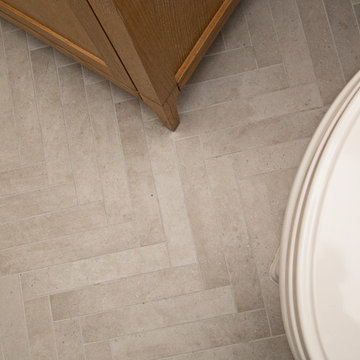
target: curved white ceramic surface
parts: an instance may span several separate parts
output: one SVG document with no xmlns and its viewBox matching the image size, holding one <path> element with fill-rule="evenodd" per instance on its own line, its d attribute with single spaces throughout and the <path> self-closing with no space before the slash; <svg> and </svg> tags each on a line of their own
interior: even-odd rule
<svg viewBox="0 0 360 360">
<path fill-rule="evenodd" d="M 360 335 L 357 329 L 345 320 L 355 316 L 350 314 L 350 309 L 356 311 L 354 302 L 343 306 L 346 302 L 344 298 L 348 296 L 350 291 L 355 291 L 360 281 L 355 275 L 360 273 L 360 267 L 355 269 L 356 261 L 350 262 L 347 266 L 346 251 L 353 254 L 346 242 L 356 241 L 355 235 L 349 240 L 349 232 L 356 235 L 360 240 L 360 228 L 354 227 L 350 228 L 346 215 L 350 208 L 352 213 L 360 212 L 360 199 L 349 196 L 359 188 L 360 183 L 354 172 L 353 181 L 347 181 L 348 193 L 339 192 L 344 181 L 348 179 L 360 156 L 360 147 L 355 148 L 356 139 L 360 139 L 359 119 L 360 97 L 357 93 L 360 86 L 360 74 L 359 72 L 345 88 L 332 105 L 319 126 L 307 150 L 296 177 L 290 197 L 284 223 L 280 256 L 280 291 L 284 325 L 295 359 L 348 359 L 359 358 L 359 349 L 352 349 L 357 352 L 357 357 L 352 357 L 351 342 L 352 336 Z M 339 237 L 339 233 L 332 238 L 341 252 L 323 257 L 327 250 L 320 244 L 327 244 L 328 230 L 332 235 L 337 233 L 326 226 L 329 221 L 337 225 L 338 233 L 346 226 L 348 230 Z M 335 263 L 340 261 L 340 256 L 344 261 L 347 274 L 353 271 L 353 276 L 346 275 L 346 285 L 343 285 L 342 295 L 334 296 L 339 287 Z M 345 350 L 342 345 L 341 325 L 348 329 L 347 338 L 344 342 Z M 337 205 L 339 194 L 343 202 L 340 216 Z M 332 355 L 334 350 L 328 343 L 333 343 L 341 354 Z M 329 321 L 329 311 L 333 313 L 335 308 L 339 311 Z M 353 158 L 352 166 L 349 170 L 348 158 Z M 334 339 L 329 333 L 340 335 Z M 348 173 L 343 172 L 344 167 L 348 167 Z M 313 241 L 319 237 L 325 241 Z M 343 309 L 348 308 L 346 317 Z M 360 174 L 360 160 L 357 165 Z M 346 197 L 350 199 L 351 203 L 347 203 Z M 326 298 L 331 295 L 332 301 Z M 334 272 L 330 273 L 330 267 Z M 360 289 L 356 292 L 360 295 Z M 359 297 L 356 303 L 360 303 Z"/>
</svg>

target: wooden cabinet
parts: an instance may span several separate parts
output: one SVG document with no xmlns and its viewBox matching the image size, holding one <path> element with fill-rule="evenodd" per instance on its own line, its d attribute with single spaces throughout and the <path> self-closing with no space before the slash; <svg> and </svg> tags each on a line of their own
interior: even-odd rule
<svg viewBox="0 0 360 360">
<path fill-rule="evenodd" d="M 0 15 L 15 24 L 110 80 L 127 91 L 139 97 L 153 108 L 163 123 L 171 130 L 176 129 L 179 119 L 176 104 L 177 96 L 239 1 L 240 0 L 25 0 L 0 0 Z"/>
</svg>

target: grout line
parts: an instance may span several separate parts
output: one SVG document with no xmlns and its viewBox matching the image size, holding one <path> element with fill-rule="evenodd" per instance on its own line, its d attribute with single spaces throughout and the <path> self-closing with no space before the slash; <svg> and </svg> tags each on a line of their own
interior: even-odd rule
<svg viewBox="0 0 360 360">
<path fill-rule="evenodd" d="M 358 3 L 353 3 L 351 4 L 354 17 L 355 17 L 355 21 L 357 25 L 359 32 L 359 37 L 360 35 L 360 22 L 359 24 L 360 17 L 359 20 L 357 14 L 355 10 L 355 5 L 359 5 L 360 8 L 360 2 Z"/>
<path fill-rule="evenodd" d="M 83 334 L 83 329 L 80 322 L 80 318 L 77 319 L 77 324 L 79 328 L 80 333 L 80 337 L 81 343 L 82 352 L 84 359 L 86 359 L 85 346 Z"/>
<path fill-rule="evenodd" d="M 56 335 L 55 330 L 53 317 L 51 304 L 50 300 L 50 296 L 47 295 L 47 299 L 49 308 L 50 318 L 51 325 L 53 337 L 54 346 L 55 350 L 56 358 L 59 359 L 58 351 L 57 346 Z"/>
<path fill-rule="evenodd" d="M 55 52 L 54 54 L 54 49 L 52 47 L 52 53 L 56 70 L 56 75 L 58 84 L 59 96 L 60 103 L 61 107 L 62 116 L 65 132 L 68 152 L 72 174 L 73 181 L 75 192 L 77 203 L 79 206 L 79 199 L 78 195 L 76 179 L 75 178 L 73 161 L 72 157 L 72 153 L 70 149 L 69 137 L 67 124 L 66 122 L 64 108 L 63 99 L 63 95 L 58 68 L 56 63 Z"/>
</svg>

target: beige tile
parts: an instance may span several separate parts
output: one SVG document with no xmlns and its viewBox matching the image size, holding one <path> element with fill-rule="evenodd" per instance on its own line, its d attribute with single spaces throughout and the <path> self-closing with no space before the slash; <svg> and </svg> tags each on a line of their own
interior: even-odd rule
<svg viewBox="0 0 360 360">
<path fill-rule="evenodd" d="M 6 222 L 15 221 L 27 217 L 74 206 L 76 203 L 75 193 L 73 184 L 67 184 L 63 185 L 60 185 L 46 189 L 0 198 L 0 224 Z"/>
<path fill-rule="evenodd" d="M 117 103 L 133 99 L 135 99 L 135 97 L 121 88 L 117 86 L 112 83 L 110 83 L 111 90 L 113 102 L 116 103 Z"/>
<path fill-rule="evenodd" d="M 72 64 L 74 64 L 76 61 L 60 52 L 58 50 L 54 49 L 54 53 L 56 65 L 59 67 L 60 66 L 64 66 Z"/>
<path fill-rule="evenodd" d="M 0 342 L 0 358 L 1 360 L 5 360 L 4 354 L 3 351 L 2 345 Z"/>
<path fill-rule="evenodd" d="M 336 51 L 331 32 L 322 0 L 297 0 L 300 14 L 314 67 L 314 71 L 317 79 L 320 91 L 324 104 L 328 104 L 332 102 L 345 84 L 343 75 Z"/>
<path fill-rule="evenodd" d="M 263 307 L 260 285 L 247 231 L 240 197 L 232 164 L 232 158 L 229 156 L 225 157 L 221 157 L 207 161 L 207 168 L 215 206 L 218 221 L 220 225 L 223 236 L 223 250 L 228 268 L 237 308 L 239 312 Z"/>
<path fill-rule="evenodd" d="M 3 33 L 11 31 L 19 30 L 19 28 L 13 24 L 2 18 L 0 20 L 2 31 Z"/>
<path fill-rule="evenodd" d="M 28 272 L 22 274 L 21 279 L 24 298 L 31 298 L 73 289 L 112 280 L 116 280 L 122 278 L 139 274 L 160 270 L 169 267 L 169 263 L 166 246 L 165 244 L 160 244 L 104 255 L 89 259 L 54 266 Z M 104 235 L 98 237 L 103 239 Z"/>
<path fill-rule="evenodd" d="M 240 178 L 249 177 L 267 172 L 297 167 L 299 164 L 304 154 L 310 140 L 309 138 L 305 138 L 288 142 L 254 149 L 235 154 L 234 155 L 234 167 L 238 177 Z"/>
<path fill-rule="evenodd" d="M 110 345 L 108 342 L 104 342 L 100 343 L 93 343 L 85 345 L 86 360 L 112 360 L 111 350 Z"/>
<path fill-rule="evenodd" d="M 12 276 L 0 277 L 0 319 L 0 335 L 3 355 L 5 359 L 13 359 L 30 360 L 30 356 L 27 335 L 25 317 L 19 281 L 17 275 L 10 275 Z"/>
<path fill-rule="evenodd" d="M 182 325 L 155 330 L 134 335 L 125 336 L 111 342 L 111 346 L 114 360 L 123 359 L 127 359 L 148 360 L 188 352 L 226 345 L 242 341 L 246 341 L 267 336 L 268 333 L 266 317 L 263 310 L 258 311 L 229 315 Z"/>
<path fill-rule="evenodd" d="M 44 241 L 0 251 L 0 274 L 5 274 L 14 273 L 37 269 L 52 265 L 60 264 L 64 262 L 68 262 L 111 253 L 134 247 L 137 245 L 137 239 L 130 224 L 124 224 L 107 228 L 103 228 L 51 240 Z"/>
<path fill-rule="evenodd" d="M 82 342 L 81 330 L 80 329 L 79 320 L 71 320 L 73 319 L 59 322 L 55 322 L 54 325 L 55 334 L 57 351 L 58 355 L 58 360 L 85 360 L 84 353 Z"/>
<path fill-rule="evenodd" d="M 0 250 L 14 246 L 21 245 L 54 238 L 79 232 L 90 230 L 94 228 L 105 226 L 107 222 L 104 207 L 102 202 L 94 203 L 60 211 L 50 214 L 41 215 L 13 223 L 7 223 L 0 226 Z"/>
<path fill-rule="evenodd" d="M 82 66 L 83 68 L 83 72 L 85 85 L 94 84 L 105 80 L 102 76 L 96 73 L 84 66 Z"/>
<path fill-rule="evenodd" d="M 5 51 L 8 65 L 10 85 L 14 102 L 14 112 L 19 142 L 19 149 L 22 164 L 29 164 L 44 161 L 44 156 L 41 131 L 37 112 L 31 68 L 25 32 L 21 31 L 12 31 L 4 34 Z"/>
<path fill-rule="evenodd" d="M 284 2 L 280 0 L 270 0 L 270 5 L 279 41 L 279 45 L 282 57 L 287 73 L 289 81 L 289 85 L 293 86 L 310 82 L 314 82 L 315 76 L 308 46 L 306 40 L 296 4 L 296 0 L 291 0 Z"/>
<path fill-rule="evenodd" d="M 157 119 L 157 115 L 155 113 L 145 102 L 141 101 L 140 102 L 141 110 L 142 114 L 142 118 L 144 122 L 147 121 L 154 119 Z"/>
<path fill-rule="evenodd" d="M 76 316 L 111 310 L 123 306 L 142 303 L 176 296 L 202 290 L 202 284 L 197 265 L 189 265 L 189 266 L 166 269 L 157 272 L 140 275 L 123 279 L 116 282 L 101 284 L 85 288 L 51 296 L 51 301 L 54 320 L 59 320 Z"/>
<path fill-rule="evenodd" d="M 280 63 L 282 62 L 282 60 L 277 37 L 273 24 L 273 20 L 269 6 L 268 0 L 254 0 L 246 2 L 244 8 L 253 47 L 255 51 L 257 63 L 259 67 L 262 67 Z"/>
<path fill-rule="evenodd" d="M 250 36 L 242 5 L 238 5 L 237 7 L 223 28 L 222 31 L 226 49 L 232 49 L 251 46 Z"/>
<path fill-rule="evenodd" d="M 18 139 L 16 129 L 16 125 L 13 114 L 13 103 L 11 94 L 11 90 L 9 82 L 7 63 L 4 51 L 3 42 L 3 36 L 0 31 L 0 91 L 1 95 L 0 100 L 0 106 L 1 110 L 0 115 L 0 124 L 1 128 L 0 137 L 0 170 L 3 170 L 16 167 L 20 165 L 20 160 L 18 148 Z"/>
<path fill-rule="evenodd" d="M 232 50 L 204 57 L 199 66 L 195 71 L 188 83 L 194 83 L 207 80 L 236 74 L 255 69 L 256 65 L 254 52 L 252 47 L 243 48 Z"/>
<path fill-rule="evenodd" d="M 81 319 L 81 324 L 83 336 L 85 342 L 91 342 L 118 337 L 125 335 L 161 328 L 165 328 L 170 326 L 233 313 L 236 311 L 230 287 L 224 287 L 181 296 L 149 303 L 129 306 L 117 311 L 89 316 Z"/>
<path fill-rule="evenodd" d="M 182 186 L 177 165 L 177 157 L 174 144 L 172 140 L 172 135 L 158 120 L 145 123 L 145 130 L 147 137 L 150 156 L 162 215 L 162 219 L 166 235 L 169 254 L 172 266 L 178 266 L 197 262 L 194 242 L 186 208 Z"/>
<path fill-rule="evenodd" d="M 197 137 L 179 141 L 176 144 L 177 153 L 179 158 L 180 172 L 184 189 L 185 199 L 192 229 L 200 267 L 205 286 L 205 288 L 211 288 L 229 284 L 229 278 L 226 263 L 222 249 L 222 235 L 216 221 L 215 210 L 212 201 L 205 165 L 202 159 L 201 146 L 198 136 Z"/>
<path fill-rule="evenodd" d="M 0 196 L 12 194 L 18 192 L 22 192 L 29 191 L 41 188 L 47 185 L 47 175 L 46 168 L 43 163 L 37 165 L 21 168 L 0 173 Z"/>
<path fill-rule="evenodd" d="M 349 1 L 335 0 L 324 0 L 324 4 L 326 9 L 332 32 L 337 50 L 339 56 L 346 81 L 349 81 L 355 73 L 359 71 L 360 67 L 360 35 L 359 30 L 352 6 Z"/>
<path fill-rule="evenodd" d="M 132 215 L 132 210 L 126 175 L 126 168 L 119 138 L 116 127 L 116 116 L 114 106 L 112 100 L 109 83 L 107 82 L 101 82 L 96 84 L 87 86 L 87 95 L 94 134 L 98 163 L 103 187 L 105 206 L 109 223 L 113 224 L 131 220 Z"/>
<path fill-rule="evenodd" d="M 62 93 L 62 98 L 65 122 L 67 129 L 74 178 L 76 185 L 78 199 L 80 204 L 87 203 L 93 201 L 102 200 L 102 188 L 97 165 L 95 148 L 94 147 L 89 115 L 80 65 L 75 64 L 59 68 L 59 75 Z"/>
<path fill-rule="evenodd" d="M 266 93 L 247 99 L 239 100 L 235 100 L 204 109 L 189 112 L 182 115 L 182 118 L 179 126 L 174 134 L 174 138 L 179 138 L 192 136 L 246 123 L 259 121 L 264 119 L 315 108 L 322 106 L 322 101 L 316 84 L 309 84 Z"/>
<path fill-rule="evenodd" d="M 28 46 L 30 51 L 36 49 L 47 47 L 49 46 L 37 38 L 28 33 L 27 34 L 27 38 Z"/>
<path fill-rule="evenodd" d="M 357 3 L 353 5 L 353 7 L 357 21 L 358 26 L 360 27 L 360 3 Z"/>
<path fill-rule="evenodd" d="M 178 109 L 180 113 L 203 108 L 216 104 L 236 99 L 240 99 L 249 98 L 261 94 L 282 89 L 288 86 L 284 68 L 281 64 L 252 71 L 242 73 L 231 77 L 216 79 L 189 85 L 182 90 L 178 99 Z"/>
<path fill-rule="evenodd" d="M 162 224 L 158 200 L 149 156 L 142 122 L 140 106 L 138 100 L 130 100 L 132 101 L 123 102 L 116 105 L 117 118 L 120 130 L 120 135 L 123 148 L 127 172 L 127 176 L 134 214 L 134 218 L 140 242 L 143 246 L 164 241 L 165 237 Z"/>
<path fill-rule="evenodd" d="M 216 38 L 213 43 L 208 50 L 206 54 L 206 55 L 210 55 L 215 54 L 221 52 L 225 50 L 225 47 L 222 34 L 220 32 L 219 34 Z"/>
<path fill-rule="evenodd" d="M 256 147 L 270 145 L 312 136 L 315 130 L 325 113 L 325 109 L 318 109 L 288 114 L 254 123 L 250 123 L 245 121 L 241 125 L 202 135 L 201 138 L 204 150 L 204 154 L 207 158 L 245 150 Z"/>
<path fill-rule="evenodd" d="M 237 360 L 241 359 L 258 360 L 293 360 L 291 352 L 286 339 L 285 334 L 281 336 L 256 340 L 257 341 L 245 342 L 236 344 L 193 353 L 166 358 L 166 360 Z"/>
<path fill-rule="evenodd" d="M 27 326 L 29 337 L 31 359 L 57 360 L 57 356 L 56 351 L 54 335 L 48 297 L 44 297 L 24 302 Z"/>
<path fill-rule="evenodd" d="M 58 77 L 52 48 L 48 47 L 32 51 L 31 56 L 33 74 L 37 99 L 37 105 L 42 131 L 46 164 L 50 184 L 54 184 L 73 181 L 72 171 L 66 132 L 61 101 Z"/>
</svg>

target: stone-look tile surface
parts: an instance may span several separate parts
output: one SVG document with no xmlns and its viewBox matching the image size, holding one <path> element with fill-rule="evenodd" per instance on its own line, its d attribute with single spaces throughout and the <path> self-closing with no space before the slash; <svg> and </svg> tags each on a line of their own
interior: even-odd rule
<svg viewBox="0 0 360 360">
<path fill-rule="evenodd" d="M 291 186 L 305 148 L 330 103 L 351 76 L 360 69 L 360 5 L 358 0 L 242 0 L 178 99 L 181 122 L 175 133 L 166 130 L 149 107 L 126 92 L 4 20 L 0 21 L 0 360 L 124 360 L 292 360 L 282 322 L 278 288 L 269 278 L 269 268 L 279 244 L 283 218 Z"/>
</svg>

